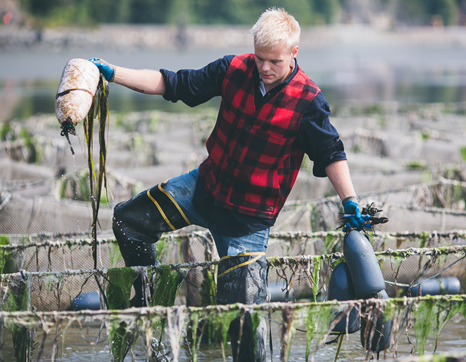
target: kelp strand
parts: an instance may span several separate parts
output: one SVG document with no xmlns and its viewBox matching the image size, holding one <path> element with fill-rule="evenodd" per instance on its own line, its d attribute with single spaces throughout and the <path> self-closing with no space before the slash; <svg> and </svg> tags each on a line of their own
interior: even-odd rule
<svg viewBox="0 0 466 362">
<path fill-rule="evenodd" d="M 93 214 L 93 219 L 91 227 L 93 241 L 92 252 L 94 263 L 94 268 L 97 269 L 97 233 L 98 215 L 102 193 L 102 187 L 104 184 L 106 188 L 106 163 L 106 147 L 105 134 L 108 117 L 108 99 L 109 91 L 108 84 L 101 75 L 97 91 L 88 114 L 84 121 L 84 127 L 87 146 L 90 190 L 90 197 Z M 97 179 L 93 157 L 93 136 L 95 113 L 97 113 L 99 118 L 99 174 Z"/>
</svg>

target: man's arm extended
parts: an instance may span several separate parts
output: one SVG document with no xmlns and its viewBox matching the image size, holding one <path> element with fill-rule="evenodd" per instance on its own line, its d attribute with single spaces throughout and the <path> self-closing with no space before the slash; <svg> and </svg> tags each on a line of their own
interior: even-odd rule
<svg viewBox="0 0 466 362">
<path fill-rule="evenodd" d="M 122 85 L 135 91 L 146 94 L 161 95 L 165 95 L 165 84 L 163 76 L 159 71 L 144 69 L 139 70 L 126 68 L 118 66 L 114 67 L 115 76 L 113 81 L 118 84 Z"/>
<path fill-rule="evenodd" d="M 174 72 L 163 69 L 159 71 L 155 70 L 142 69 L 138 70 L 113 65 L 102 59 L 98 58 L 88 59 L 95 64 L 107 81 L 116 83 L 138 92 L 154 95 L 161 95 L 167 100 L 174 102 L 181 101 L 191 107 L 204 103 L 214 97 L 221 95 L 221 86 L 226 73 L 230 65 L 233 55 L 227 55 L 212 62 L 200 69 L 185 69 Z"/>
</svg>

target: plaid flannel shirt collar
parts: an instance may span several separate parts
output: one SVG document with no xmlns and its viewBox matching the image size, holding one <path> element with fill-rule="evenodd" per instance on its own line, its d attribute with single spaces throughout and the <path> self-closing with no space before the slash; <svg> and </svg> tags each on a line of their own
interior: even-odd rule
<svg viewBox="0 0 466 362">
<path fill-rule="evenodd" d="M 253 73 L 253 77 L 254 81 L 258 88 L 262 97 L 266 96 L 265 86 L 261 78 L 257 69 L 257 66 L 254 66 Z M 285 80 L 272 90 L 274 93 L 277 92 L 287 85 L 296 74 L 298 69 L 297 64 L 297 62 L 296 57 L 294 60 L 295 64 L 294 68 L 292 72 Z"/>
</svg>

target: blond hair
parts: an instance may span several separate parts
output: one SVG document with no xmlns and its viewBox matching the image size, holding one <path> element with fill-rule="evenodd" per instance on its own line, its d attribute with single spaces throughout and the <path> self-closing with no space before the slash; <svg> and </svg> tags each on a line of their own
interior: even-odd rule
<svg viewBox="0 0 466 362">
<path fill-rule="evenodd" d="M 288 13 L 282 8 L 269 8 L 261 15 L 251 30 L 252 35 L 253 33 L 255 46 L 259 48 L 268 48 L 276 45 L 283 41 L 286 42 L 290 50 L 291 50 L 298 45 L 300 36 L 300 28 L 299 24 L 293 16 Z"/>
</svg>

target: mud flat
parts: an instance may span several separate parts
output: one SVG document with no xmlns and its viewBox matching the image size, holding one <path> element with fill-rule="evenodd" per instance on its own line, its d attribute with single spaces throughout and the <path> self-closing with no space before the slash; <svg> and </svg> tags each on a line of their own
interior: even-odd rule
<svg viewBox="0 0 466 362">
<path fill-rule="evenodd" d="M 10 49 L 25 47 L 32 48 L 67 49 L 65 48 L 81 47 L 101 49 L 173 49 L 180 48 L 221 49 L 239 47 L 249 47 L 252 43 L 249 26 L 213 26 L 189 25 L 181 30 L 175 26 L 138 25 L 102 25 L 97 27 L 79 28 L 54 28 L 38 29 L 15 26 L 4 26 L 0 28 L 0 47 Z M 466 47 L 466 27 L 418 27 L 378 28 L 370 25 L 354 24 L 341 25 L 302 27 L 301 47 L 305 48 L 325 46 L 366 45 L 384 45 L 423 46 Z"/>
</svg>

